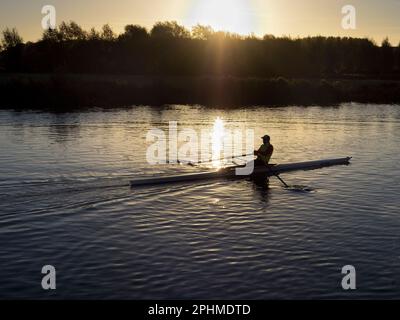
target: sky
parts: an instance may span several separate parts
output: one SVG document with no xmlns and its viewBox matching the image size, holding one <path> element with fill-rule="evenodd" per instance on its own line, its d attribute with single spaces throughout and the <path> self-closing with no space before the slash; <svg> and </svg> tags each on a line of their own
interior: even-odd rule
<svg viewBox="0 0 400 320">
<path fill-rule="evenodd" d="M 400 43 L 400 0 L 112 0 L 0 0 L 0 31 L 7 27 L 16 27 L 25 41 L 35 41 L 39 39 L 43 31 L 41 25 L 42 15 L 41 10 L 44 5 L 53 5 L 56 10 L 56 19 L 57 25 L 62 21 L 75 21 L 87 30 L 93 27 L 100 29 L 102 25 L 106 23 L 110 24 L 116 33 L 120 33 L 126 24 L 140 24 L 150 29 L 155 22 L 160 21 L 174 20 L 190 28 L 198 23 L 212 26 L 216 30 L 222 30 L 245 34 L 253 33 L 259 37 L 269 33 L 279 37 L 283 35 L 295 37 L 313 36 L 317 35 L 334 36 L 368 37 L 379 43 L 387 36 L 394 46 Z M 342 7 L 349 4 L 354 6 L 356 10 L 356 30 L 346 30 L 342 28 Z"/>
</svg>

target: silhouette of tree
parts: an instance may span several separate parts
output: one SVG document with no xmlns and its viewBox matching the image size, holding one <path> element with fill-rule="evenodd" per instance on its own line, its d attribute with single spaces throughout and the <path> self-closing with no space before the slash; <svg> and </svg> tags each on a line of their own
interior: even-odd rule
<svg viewBox="0 0 400 320">
<path fill-rule="evenodd" d="M 7 28 L 2 32 L 1 45 L 2 49 L 5 50 L 15 47 L 18 45 L 23 43 L 23 40 L 16 29 L 17 28 L 13 28 L 11 29 Z"/>
<path fill-rule="evenodd" d="M 88 33 L 87 38 L 87 39 L 92 41 L 95 40 L 100 40 L 101 38 L 101 36 L 99 32 L 92 27 Z"/>
<path fill-rule="evenodd" d="M 62 34 L 59 32 L 57 28 L 51 29 L 53 28 L 49 28 L 43 31 L 42 40 L 44 41 L 55 42 L 59 42 L 63 40 L 62 38 Z"/>
<path fill-rule="evenodd" d="M 387 37 L 382 41 L 381 48 L 381 62 L 382 72 L 384 73 L 388 73 L 392 72 L 394 65 L 394 52 L 390 42 L 388 38 Z"/>
<path fill-rule="evenodd" d="M 275 38 L 275 36 L 270 34 L 266 34 L 263 36 L 263 40 L 274 40 Z"/>
<path fill-rule="evenodd" d="M 396 72 L 400 72 L 400 43 L 399 43 L 395 50 L 396 62 L 395 68 Z"/>
<path fill-rule="evenodd" d="M 192 35 L 194 39 L 205 40 L 209 40 L 214 34 L 215 33 L 211 26 L 205 26 L 198 24 L 192 28 Z"/>
<path fill-rule="evenodd" d="M 45 30 L 39 42 L 24 44 L 15 29 L 4 29 L 1 41 L 4 50 L 0 52 L 0 71 L 11 73 L 54 73 L 54 80 L 30 82 L 20 81 L 6 87 L 0 82 L 0 89 L 3 94 L 0 103 L 13 105 L 16 100 L 30 106 L 36 103 L 42 104 L 44 97 L 49 105 L 57 105 L 63 101 L 69 105 L 113 104 L 192 103 L 232 103 L 247 104 L 282 103 L 335 103 L 341 101 L 380 102 L 400 102 L 400 85 L 393 82 L 370 81 L 356 81 L 360 79 L 377 79 L 381 78 L 400 79 L 400 45 L 394 49 L 387 38 L 378 46 L 373 40 L 347 37 L 318 37 L 295 38 L 266 35 L 260 38 L 213 30 L 208 26 L 196 25 L 191 32 L 174 22 L 158 22 L 149 32 L 139 25 L 127 25 L 124 32 L 117 37 L 108 24 L 99 31 L 93 28 L 87 32 L 74 22 L 62 22 L 58 28 Z M 76 77 L 74 81 L 62 81 L 73 73 L 78 74 L 117 74 L 146 76 L 141 83 L 118 79 L 93 81 L 91 77 Z"/>
<path fill-rule="evenodd" d="M 101 39 L 108 41 L 113 41 L 115 39 L 115 35 L 113 31 L 109 25 L 110 24 L 104 24 L 102 28 Z"/>
<path fill-rule="evenodd" d="M 190 32 L 184 27 L 180 25 L 175 21 L 170 21 L 172 22 L 159 22 L 154 25 L 150 33 L 152 37 L 165 38 L 190 38 Z"/>
<path fill-rule="evenodd" d="M 119 36 L 119 40 L 126 41 L 132 41 L 144 39 L 148 37 L 149 35 L 146 29 L 147 28 L 142 27 L 138 25 L 129 25 L 125 26 L 125 32 Z"/>
<path fill-rule="evenodd" d="M 383 47 L 387 47 L 385 48 L 391 47 L 391 44 L 388 37 L 387 37 L 385 38 L 384 38 L 381 45 Z"/>
<path fill-rule="evenodd" d="M 15 50 L 2 50 L 1 55 L 3 69 L 10 71 L 19 70 L 23 72 L 114 73 L 166 76 L 174 75 L 193 76 L 206 76 L 219 75 L 223 76 L 268 78 L 272 77 L 301 78 L 359 77 L 368 78 L 381 77 L 400 77 L 400 46 L 394 49 L 386 38 L 380 47 L 370 39 L 340 37 L 310 37 L 304 38 L 276 37 L 270 34 L 258 39 L 255 35 L 245 37 L 237 34 L 220 31 L 216 32 L 209 26 L 198 25 L 192 28 L 192 32 L 173 21 L 156 23 L 149 34 L 145 28 L 138 25 L 127 25 L 123 33 L 117 37 L 108 24 L 99 31 L 93 28 L 87 32 L 74 22 L 62 22 L 58 28 L 45 30 L 40 41 L 23 45 L 22 40 L 15 29 L 3 31 L 2 49 L 15 48 Z"/>
<path fill-rule="evenodd" d="M 60 36 L 63 41 L 81 40 L 85 40 L 87 37 L 87 33 L 76 23 L 72 21 L 68 23 L 62 22 L 59 27 Z"/>
</svg>

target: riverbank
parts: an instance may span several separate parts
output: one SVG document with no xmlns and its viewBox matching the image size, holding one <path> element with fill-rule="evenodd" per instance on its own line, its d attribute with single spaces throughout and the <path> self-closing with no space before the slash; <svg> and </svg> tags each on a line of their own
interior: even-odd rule
<svg viewBox="0 0 400 320">
<path fill-rule="evenodd" d="M 66 110 L 87 107 L 118 107 L 130 105 L 198 104 L 209 106 L 230 107 L 256 105 L 331 105 L 347 102 L 374 103 L 400 103 L 400 80 L 342 79 L 304 79 L 213 77 L 167 77 L 145 76 L 103 75 L 53 74 L 0 74 L 0 108 L 20 108 Z"/>
</svg>

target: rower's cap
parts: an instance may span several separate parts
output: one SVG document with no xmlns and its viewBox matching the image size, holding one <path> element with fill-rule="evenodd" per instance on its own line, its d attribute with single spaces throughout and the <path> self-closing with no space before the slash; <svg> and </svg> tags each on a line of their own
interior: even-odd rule
<svg viewBox="0 0 400 320">
<path fill-rule="evenodd" d="M 270 140 L 270 136 L 268 135 L 263 135 L 265 136 L 261 137 L 263 140 L 268 139 L 266 140 Z"/>
</svg>

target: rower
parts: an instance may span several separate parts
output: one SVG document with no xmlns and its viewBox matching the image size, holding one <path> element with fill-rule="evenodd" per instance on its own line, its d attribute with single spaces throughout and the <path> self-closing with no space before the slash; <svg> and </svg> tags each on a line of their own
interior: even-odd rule
<svg viewBox="0 0 400 320">
<path fill-rule="evenodd" d="M 257 158 L 254 162 L 255 166 L 267 166 L 273 153 L 274 149 L 273 145 L 270 142 L 270 135 L 266 135 L 262 137 L 263 143 L 258 150 L 253 153 L 257 156 Z"/>
</svg>

